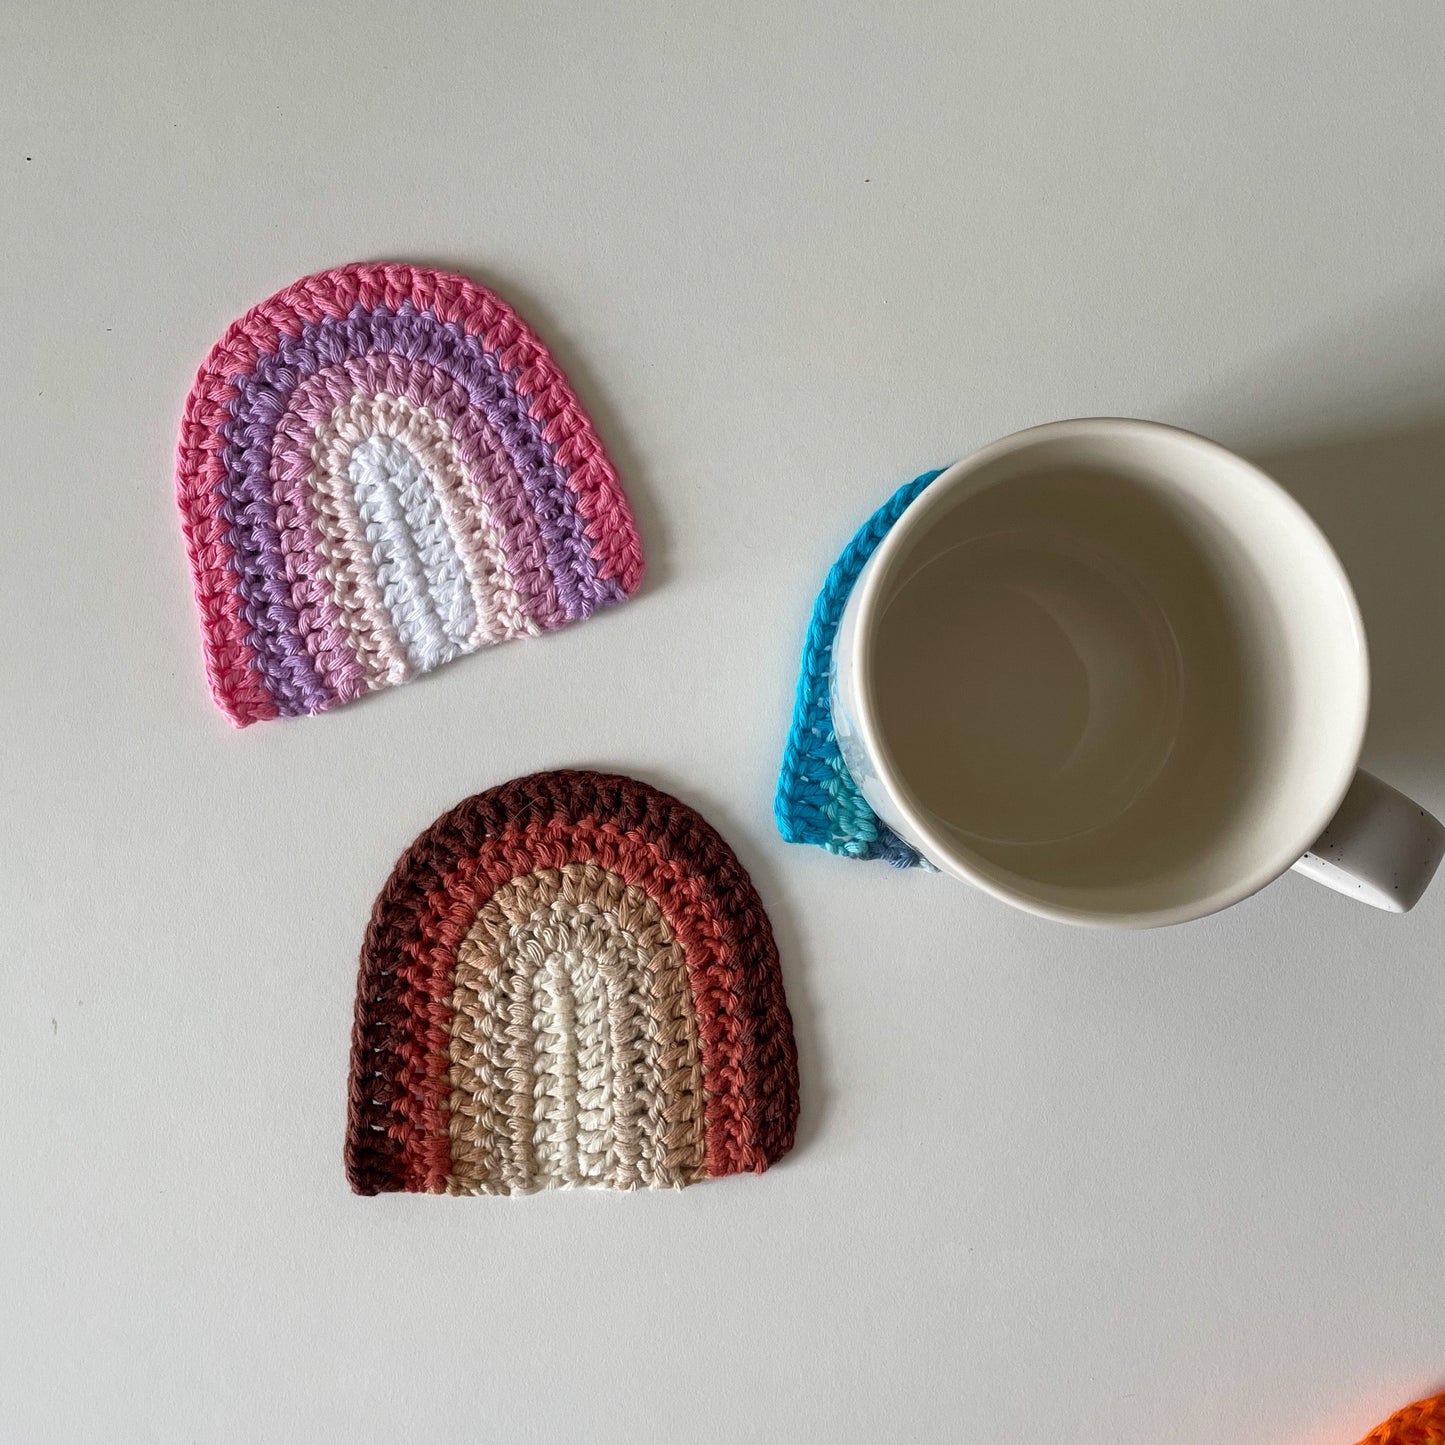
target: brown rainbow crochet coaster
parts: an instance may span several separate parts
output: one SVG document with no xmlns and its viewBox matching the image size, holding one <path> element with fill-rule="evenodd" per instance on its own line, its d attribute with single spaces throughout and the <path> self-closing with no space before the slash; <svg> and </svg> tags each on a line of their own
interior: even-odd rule
<svg viewBox="0 0 1445 1445">
<path fill-rule="evenodd" d="M 772 929 L 750 879 L 725 842 L 695 811 L 666 794 L 626 777 L 561 770 L 522 778 L 469 798 L 436 821 L 404 853 L 375 904 L 361 955 L 352 1055 L 346 1170 L 359 1194 L 399 1191 L 463 1194 L 520 1194 L 550 1187 L 672 1188 L 741 1171 L 761 1172 L 792 1148 L 799 1110 L 796 1051 Z"/>
</svg>

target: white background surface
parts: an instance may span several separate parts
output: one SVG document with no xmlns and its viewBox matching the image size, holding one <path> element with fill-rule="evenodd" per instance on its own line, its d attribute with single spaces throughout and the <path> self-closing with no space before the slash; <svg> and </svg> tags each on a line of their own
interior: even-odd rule
<svg viewBox="0 0 1445 1445">
<path fill-rule="evenodd" d="M 8 0 L 0 58 L 0 415 L 4 415 L 0 981 L 0 1437 L 9 1440 L 924 1440 L 1346 1445 L 1405 1400 L 1445 1383 L 1442 888 L 1405 920 L 1374 914 L 1292 876 L 1219 919 L 1142 937 L 1081 933 L 1019 915 L 959 886 L 783 846 L 769 808 L 807 610 L 833 554 L 895 484 L 1017 427 L 1071 413 L 1143 414 L 1205 431 L 1271 466 L 1321 521 L 1353 573 L 1373 642 L 1377 693 L 1365 762 L 1443 809 L 1445 432 L 1441 62 L 1445 13 L 1416 3 L 770 5 L 76 5 Z M 800 1147 L 776 1172 L 653 1196 L 560 1195 L 512 1201 L 351 1197 L 340 1161 L 355 959 L 368 907 L 403 845 L 461 796 L 532 768 L 613 766 L 683 794 L 717 824 L 753 873 L 780 936 L 806 1091 Z M 501 649 L 325 718 L 232 731 L 208 699 L 171 485 L 175 425 L 194 368 L 230 319 L 301 273 L 358 258 L 413 259 L 463 270 L 504 292 L 550 343 L 597 421 L 635 503 L 652 569 L 634 602 L 538 643 Z"/>
</svg>

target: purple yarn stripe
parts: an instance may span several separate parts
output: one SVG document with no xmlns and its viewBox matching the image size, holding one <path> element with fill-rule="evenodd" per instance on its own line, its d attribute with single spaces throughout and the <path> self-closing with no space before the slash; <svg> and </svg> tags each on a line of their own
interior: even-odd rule
<svg viewBox="0 0 1445 1445">
<path fill-rule="evenodd" d="M 337 407 L 347 405 L 357 396 L 373 397 L 384 392 L 406 398 L 447 425 L 464 467 L 472 507 L 482 506 L 500 534 L 504 563 L 522 598 L 525 613 L 542 630 L 552 630 L 569 620 L 561 606 L 528 494 L 510 458 L 478 413 L 470 408 L 464 387 L 430 363 L 376 353 L 320 370 L 298 384 L 279 423 L 273 447 L 273 469 L 284 475 L 309 475 L 312 467 L 311 447 L 316 427 L 329 421 Z"/>
<path fill-rule="evenodd" d="M 465 388 L 471 405 L 481 410 L 511 456 L 527 490 L 567 619 L 586 617 L 597 605 L 623 597 L 616 580 L 598 578 L 583 518 L 539 428 L 479 339 L 407 304 L 397 310 L 353 311 L 347 319 L 328 317 L 304 327 L 299 337 L 282 336 L 275 354 L 259 356 L 252 375 L 231 378 L 235 391 L 225 459 L 237 501 L 233 542 L 244 615 L 259 614 L 270 623 L 275 635 L 259 638 L 258 660 L 265 675 L 281 689 L 278 704 L 283 712 L 317 710 L 331 701 L 297 636 L 296 618 L 286 593 L 274 506 L 265 486 L 274 434 L 294 389 L 304 378 L 354 357 L 383 352 L 433 364 Z"/>
<path fill-rule="evenodd" d="M 341 697 L 324 682 L 302 638 L 283 553 L 275 500 L 271 492 L 268 465 L 256 476 L 238 467 L 235 446 L 228 445 L 224 453 L 225 468 L 219 511 L 228 528 L 227 539 L 232 549 L 231 567 L 236 576 L 241 615 L 250 629 L 248 636 L 256 665 L 281 716 L 294 716 L 322 711 Z M 230 437 L 232 423 L 223 428 Z M 245 378 L 232 378 L 233 386 Z"/>
</svg>

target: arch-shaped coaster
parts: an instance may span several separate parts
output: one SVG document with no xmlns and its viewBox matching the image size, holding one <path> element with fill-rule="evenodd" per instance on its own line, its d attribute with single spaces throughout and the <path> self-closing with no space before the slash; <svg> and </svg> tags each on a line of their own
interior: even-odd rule
<svg viewBox="0 0 1445 1445">
<path fill-rule="evenodd" d="M 599 438 L 553 357 L 516 313 L 498 295 L 460 276 L 406 265 L 354 264 L 303 278 L 256 306 L 231 325 L 203 363 L 184 407 L 177 457 L 177 489 L 213 696 L 235 725 L 320 711 L 409 678 L 483 646 L 560 627 L 636 591 L 643 561 L 632 513 Z"/>
<path fill-rule="evenodd" d="M 557 1186 L 674 1187 L 741 1171 L 761 1172 L 792 1148 L 798 1112 L 797 1054 L 772 929 L 749 877 L 725 842 L 695 811 L 663 792 L 624 777 L 575 770 L 527 776 L 469 798 L 427 828 L 403 855 L 376 901 L 361 954 L 352 1054 L 345 1168 L 353 1190 L 512 1195 Z"/>
</svg>

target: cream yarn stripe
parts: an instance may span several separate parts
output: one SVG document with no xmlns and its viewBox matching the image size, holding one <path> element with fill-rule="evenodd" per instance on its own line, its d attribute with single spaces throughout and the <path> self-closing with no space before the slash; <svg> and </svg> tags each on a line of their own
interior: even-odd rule
<svg viewBox="0 0 1445 1445">
<path fill-rule="evenodd" d="M 505 1136 L 502 1149 L 502 1180 L 510 1193 L 526 1192 L 535 1186 L 536 1162 L 533 1146 L 534 1123 L 533 1114 L 534 1053 L 531 994 L 531 979 L 536 969 L 527 965 L 540 961 L 541 949 L 530 939 L 511 957 L 503 950 L 498 961 L 498 998 L 501 1008 L 500 1031 L 504 1040 L 504 1086 L 502 1092 Z"/>
<path fill-rule="evenodd" d="M 578 1156 L 577 1177 L 571 1180 L 538 1179 L 535 1186 L 544 1188 L 549 1183 L 606 1185 L 610 1180 L 609 1159 L 613 1118 L 612 1062 L 608 1051 L 606 994 L 605 985 L 595 968 L 579 967 L 576 957 L 563 961 L 577 1004 L 576 1010 L 578 1025 L 576 1066 L 578 1123 Z M 540 922 L 544 928 L 550 919 Z"/>
<path fill-rule="evenodd" d="M 564 956 L 552 952 L 537 973 L 533 991 L 533 1010 L 536 1045 L 534 1097 L 534 1153 L 541 1173 L 570 1182 L 579 1178 L 578 1024 L 576 1002 Z"/>
<path fill-rule="evenodd" d="M 538 628 L 528 615 L 517 583 L 506 563 L 500 532 L 492 518 L 481 487 L 472 478 L 446 421 L 425 407 L 397 394 L 382 392 L 336 408 L 324 432 L 347 442 L 352 448 L 377 435 L 395 438 L 414 456 L 433 487 L 448 532 L 463 565 L 475 613 L 475 624 L 463 642 L 467 651 L 489 643 L 537 633 Z"/>
<path fill-rule="evenodd" d="M 404 648 L 378 582 L 377 565 L 358 506 L 355 489 L 348 473 L 351 447 L 357 436 L 342 437 L 334 426 L 317 429 L 313 449 L 313 493 L 318 533 L 318 549 L 324 558 L 338 611 L 346 621 L 356 654 L 372 688 L 403 683 L 413 674 Z"/>
<path fill-rule="evenodd" d="M 516 878 L 489 899 L 460 947 L 454 979 L 451 1061 L 451 1193 L 515 1193 L 553 1186 L 670 1187 L 704 1177 L 702 1068 L 684 958 L 654 902 L 643 892 L 595 865 L 577 863 Z"/>
</svg>

